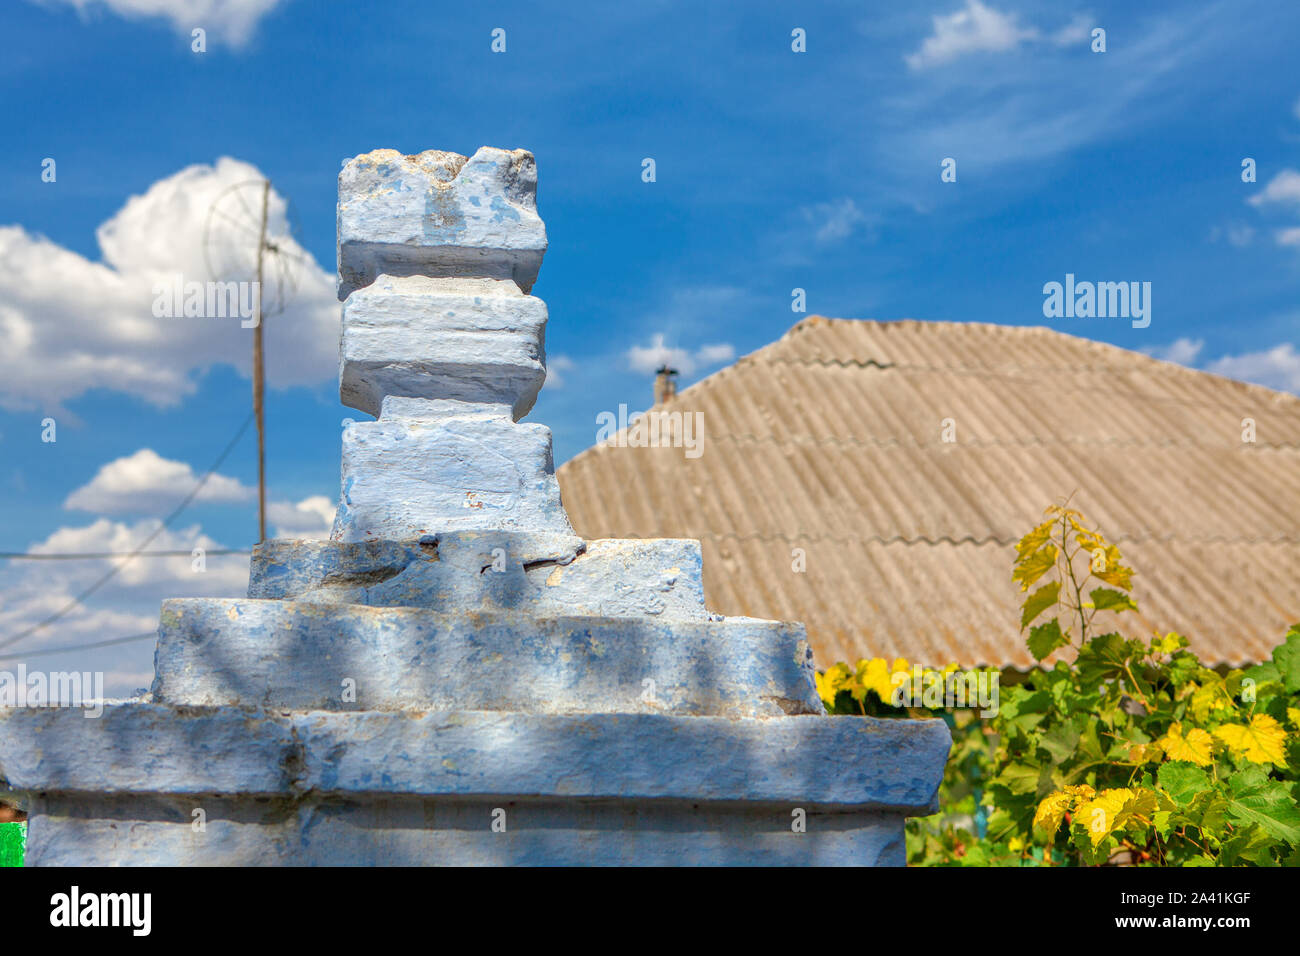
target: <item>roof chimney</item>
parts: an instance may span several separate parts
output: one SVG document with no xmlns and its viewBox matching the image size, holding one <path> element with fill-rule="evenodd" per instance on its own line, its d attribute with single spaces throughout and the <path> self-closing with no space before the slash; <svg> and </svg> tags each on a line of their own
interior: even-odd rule
<svg viewBox="0 0 1300 956">
<path fill-rule="evenodd" d="M 676 382 L 677 370 L 671 368 L 664 364 L 657 370 L 654 385 L 654 405 L 660 405 L 676 395 Z"/>
</svg>

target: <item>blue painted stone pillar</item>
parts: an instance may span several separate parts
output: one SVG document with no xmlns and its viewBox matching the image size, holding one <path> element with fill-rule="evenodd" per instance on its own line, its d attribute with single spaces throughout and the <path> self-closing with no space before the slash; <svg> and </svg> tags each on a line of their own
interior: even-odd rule
<svg viewBox="0 0 1300 956">
<path fill-rule="evenodd" d="M 521 422 L 545 377 L 545 304 L 529 294 L 547 245 L 535 202 L 536 168 L 531 153 L 482 148 L 471 157 L 432 151 L 409 157 L 381 149 L 347 161 L 340 176 L 338 231 L 342 400 L 374 417 L 344 431 L 341 500 L 330 541 L 269 540 L 254 551 L 247 599 L 172 599 L 162 605 L 154 684 L 146 697 L 112 704 L 94 721 L 78 710 L 10 710 L 0 713 L 0 783 L 29 810 L 28 864 L 903 864 L 903 818 L 932 812 L 951 739 L 943 722 L 827 717 L 815 690 L 813 660 L 802 625 L 718 616 L 705 607 L 699 544 L 688 540 L 583 541 L 570 527 L 554 476 L 549 429 Z"/>
</svg>

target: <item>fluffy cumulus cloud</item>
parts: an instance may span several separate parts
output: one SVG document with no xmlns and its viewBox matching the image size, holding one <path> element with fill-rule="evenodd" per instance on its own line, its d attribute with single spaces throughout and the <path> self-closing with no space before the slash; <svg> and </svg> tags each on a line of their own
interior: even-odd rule
<svg viewBox="0 0 1300 956">
<path fill-rule="evenodd" d="M 1282 343 L 1269 349 L 1232 356 L 1225 356 L 1208 364 L 1205 370 L 1221 375 L 1266 386 L 1271 388 L 1300 394 L 1300 353 L 1292 343 Z"/>
<path fill-rule="evenodd" d="M 924 39 L 919 49 L 904 58 L 912 70 L 921 70 L 946 64 L 971 54 L 1009 52 L 1028 42 L 1044 41 L 1060 48 L 1082 43 L 1090 38 L 1093 22 L 1091 17 L 1078 13 L 1062 27 L 1045 33 L 1032 26 L 1022 26 L 1016 13 L 1004 13 L 977 0 L 966 0 L 966 6 L 949 14 L 932 17 L 933 32 Z"/>
<path fill-rule="evenodd" d="M 577 369 L 577 363 L 569 356 L 558 354 L 547 357 L 547 375 L 543 387 L 557 390 L 563 388 L 567 385 L 567 376 Z"/>
<path fill-rule="evenodd" d="M 1204 340 L 1182 337 L 1167 346 L 1158 347 L 1142 350 L 1147 354 L 1160 360 L 1188 366 L 1192 366 L 1204 346 Z"/>
<path fill-rule="evenodd" d="M 1275 175 L 1260 192 L 1250 198 L 1248 202 L 1254 206 L 1279 205 L 1300 205 L 1300 171 L 1288 168 Z"/>
<path fill-rule="evenodd" d="M 150 633 L 157 629 L 159 606 L 164 599 L 180 596 L 237 597 L 247 592 L 248 556 L 207 554 L 223 548 L 197 525 L 160 531 L 157 519 L 126 522 L 100 518 L 88 524 L 62 527 L 28 549 L 30 554 L 127 553 L 137 549 L 156 532 L 143 555 L 129 561 L 119 557 L 70 560 L 12 560 L 0 563 L 0 592 L 6 597 L 0 604 L 0 655 L 17 655 L 31 667 L 106 671 L 106 692 L 123 695 L 146 683 L 154 645 L 147 639 L 103 649 L 44 657 L 39 651 Z M 116 567 L 120 568 L 103 586 L 81 602 L 78 596 Z M 13 640 L 56 614 L 58 620 Z M 157 551 L 181 551 L 179 556 L 148 556 Z M 195 558 L 194 549 L 202 549 L 202 559 Z M 13 667 L 11 657 L 1 667 Z"/>
<path fill-rule="evenodd" d="M 267 516 L 274 528 L 274 536 L 281 538 L 309 538 L 320 539 L 327 538 L 331 529 L 337 503 L 323 495 L 314 495 L 296 503 L 285 501 L 273 501 L 268 503 Z"/>
<path fill-rule="evenodd" d="M 1292 343 L 1282 343 L 1267 349 L 1235 355 L 1225 355 L 1200 365 L 1204 371 L 1282 391 L 1300 394 L 1300 353 Z M 1183 337 L 1168 345 L 1144 350 L 1148 354 L 1159 359 L 1191 367 L 1198 367 L 1197 362 L 1204 349 L 1204 340 Z"/>
<path fill-rule="evenodd" d="M 262 18 L 283 0 L 37 0 L 47 6 L 72 6 L 84 17 L 97 13 L 108 12 L 128 19 L 163 18 L 170 21 L 175 30 L 189 36 L 194 28 L 203 28 L 211 38 L 224 40 L 233 46 L 242 46 L 249 38 Z"/>
<path fill-rule="evenodd" d="M 1300 171 L 1288 168 L 1280 171 L 1257 193 L 1247 201 L 1253 206 L 1267 212 L 1278 212 L 1289 217 L 1300 211 Z M 1300 247 L 1300 226 L 1288 225 L 1274 231 L 1273 236 L 1276 243 L 1281 246 Z"/>
<path fill-rule="evenodd" d="M 64 502 L 64 508 L 111 514 L 159 512 L 174 507 L 195 489 L 199 478 L 189 464 L 163 458 L 149 448 L 143 448 L 131 455 L 117 459 L 102 466 L 91 481 L 73 491 Z M 250 501 L 256 496 L 256 489 L 228 476 L 213 473 L 195 495 L 194 501 L 226 503 Z"/>
<path fill-rule="evenodd" d="M 905 58 L 911 69 L 922 69 L 943 64 L 969 54 L 981 52 L 1004 52 L 1017 48 L 1023 41 L 1038 37 L 1038 31 L 1032 28 L 1021 28 L 1014 14 L 1004 14 L 976 0 L 967 0 L 965 8 L 952 13 L 932 17 L 933 33 L 925 39 L 919 49 Z"/>
<path fill-rule="evenodd" d="M 645 374 L 652 374 L 659 368 L 666 365 L 685 375 L 692 375 L 696 370 L 732 360 L 735 354 L 734 347 L 726 343 L 707 344 L 692 352 L 684 348 L 666 346 L 664 334 L 655 334 L 649 346 L 632 346 L 626 353 L 629 368 L 633 371 Z"/>
<path fill-rule="evenodd" d="M 49 657 L 40 652 L 155 632 L 161 601 L 174 597 L 240 597 L 248 587 L 248 555 L 215 553 L 228 549 L 195 524 L 182 528 L 162 529 L 157 518 L 128 521 L 99 517 L 89 523 L 61 527 L 26 551 L 35 558 L 0 561 L 0 668 L 22 659 L 31 667 L 104 671 L 108 695 L 123 695 L 149 683 L 153 644 L 147 639 Z M 195 479 L 189 466 L 142 451 L 104 466 L 90 483 L 72 494 L 88 503 L 97 495 L 108 495 L 108 503 L 121 511 L 129 500 L 156 511 L 159 503 L 146 504 L 140 495 L 161 474 L 185 475 L 190 487 Z M 276 537 L 321 538 L 328 536 L 335 504 L 321 494 L 296 502 L 272 500 L 267 511 Z M 235 480 L 213 475 L 222 490 L 217 500 L 244 500 L 250 491 Z M 37 555 L 110 554 L 115 557 L 40 560 Z M 82 600 L 83 593 L 111 572 L 106 582 Z M 136 558 L 124 557 L 142 546 L 145 550 Z M 112 495 L 111 488 L 127 489 L 121 496 Z M 140 469 L 139 461 L 154 462 Z"/>
<path fill-rule="evenodd" d="M 95 262 L 17 226 L 0 226 L 0 341 L 0 406 L 12 409 L 62 410 L 62 404 L 98 387 L 129 393 L 160 407 L 175 405 L 196 389 L 195 373 L 216 364 L 227 363 L 249 374 L 252 328 L 242 328 L 240 318 L 156 317 L 154 306 L 161 290 L 174 288 L 178 277 L 186 283 L 252 280 L 258 220 L 248 206 L 258 188 L 231 188 L 262 178 L 255 166 L 224 157 L 214 165 L 193 165 L 152 185 L 143 195 L 133 197 L 96 231 L 102 260 Z M 289 235 L 285 200 L 272 190 L 268 204 L 268 238 L 279 250 L 268 268 L 262 296 L 269 313 L 281 298 L 287 303 L 282 314 L 269 314 L 265 326 L 268 383 L 274 386 L 317 384 L 336 375 L 339 310 L 332 279 Z"/>
</svg>

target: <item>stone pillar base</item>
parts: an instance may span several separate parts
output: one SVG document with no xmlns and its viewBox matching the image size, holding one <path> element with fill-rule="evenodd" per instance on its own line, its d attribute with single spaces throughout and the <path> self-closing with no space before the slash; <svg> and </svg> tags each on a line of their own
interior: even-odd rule
<svg viewBox="0 0 1300 956">
<path fill-rule="evenodd" d="M 29 865 L 480 865 L 484 864 L 903 865 L 903 816 L 930 812 L 951 739 L 943 722 L 803 717 L 744 719 L 621 714 L 555 716 L 475 711 L 380 713 L 273 712 L 228 707 L 198 708 L 127 702 L 109 707 L 98 721 L 71 710 L 10 710 L 0 717 L 9 785 L 30 791 Z"/>
</svg>

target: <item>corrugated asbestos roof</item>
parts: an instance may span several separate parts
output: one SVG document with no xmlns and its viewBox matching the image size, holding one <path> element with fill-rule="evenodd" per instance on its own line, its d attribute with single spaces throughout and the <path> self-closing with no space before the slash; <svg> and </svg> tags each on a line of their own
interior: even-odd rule
<svg viewBox="0 0 1300 956">
<path fill-rule="evenodd" d="M 865 656 L 899 656 L 928 665 L 1033 665 L 1018 626 L 1021 594 L 1009 578 L 1016 540 L 1041 519 L 1043 507 L 1067 497 L 1111 538 L 1137 573 L 1134 592 L 1142 612 L 1127 629 L 1178 630 L 1206 660 L 1238 664 L 1265 658 L 1300 614 L 1300 399 L 1043 328 L 921 321 L 876 322 L 809 317 L 776 341 L 678 394 L 659 409 L 704 412 L 704 442 L 701 456 L 688 459 L 681 448 L 592 447 L 557 470 L 564 502 L 576 530 L 585 537 L 688 537 L 702 540 L 708 606 L 722 614 L 805 621 L 819 666 Z M 1241 441 L 1245 417 L 1256 420 L 1256 443 Z M 956 443 L 941 442 L 942 421 L 955 420 Z M 806 551 L 806 572 L 792 571 L 794 548 Z"/>
</svg>

